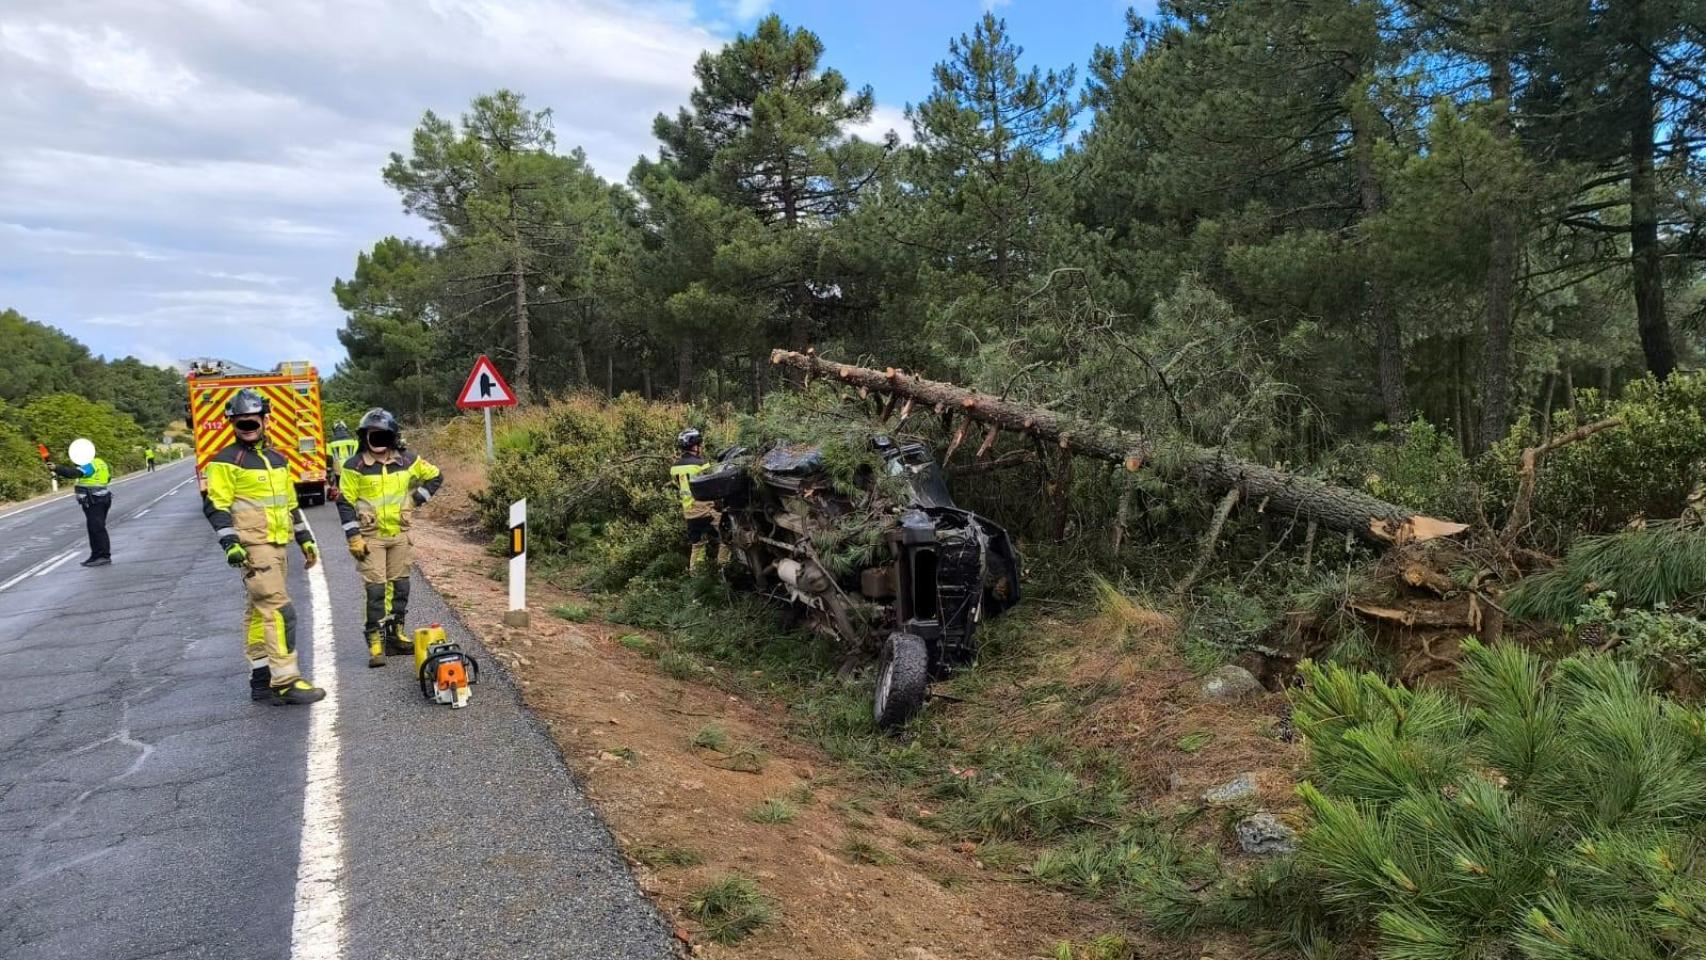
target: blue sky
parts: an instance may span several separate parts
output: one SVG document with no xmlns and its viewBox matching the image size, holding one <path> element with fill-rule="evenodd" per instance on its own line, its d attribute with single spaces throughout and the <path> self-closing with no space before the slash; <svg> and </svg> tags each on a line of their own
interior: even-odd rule
<svg viewBox="0 0 1706 960">
<path fill-rule="evenodd" d="M 454 116 L 476 94 L 507 85 L 554 109 L 559 143 L 583 146 L 600 174 L 620 180 L 638 153 L 652 153 L 651 118 L 686 101 L 694 59 L 772 10 L 824 38 L 827 63 L 875 91 L 879 108 L 868 133 L 905 128 L 901 109 L 929 93 L 931 65 L 944 56 L 949 38 L 968 31 L 985 8 L 976 0 L 831 2 L 827 0 L 655 0 L 153 0 L 143 5 L 104 0 L 3 0 L 0 20 L 0 304 L 64 329 L 99 353 L 166 364 L 190 355 L 217 355 L 258 366 L 307 357 L 328 373 L 343 353 L 335 338 L 342 318 L 328 290 L 334 277 L 350 272 L 356 253 L 387 233 L 422 235 L 378 177 L 389 151 L 405 149 L 409 132 L 425 108 Z M 1108 0 L 1013 0 L 995 5 L 1032 64 L 1082 69 L 1093 48 L 1122 38 L 1125 4 Z"/>
</svg>

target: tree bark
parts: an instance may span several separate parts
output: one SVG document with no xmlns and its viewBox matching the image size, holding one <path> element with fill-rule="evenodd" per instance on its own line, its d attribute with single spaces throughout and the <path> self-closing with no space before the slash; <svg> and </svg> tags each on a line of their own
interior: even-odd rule
<svg viewBox="0 0 1706 960">
<path fill-rule="evenodd" d="M 516 218 L 515 199 L 512 192 L 510 199 L 510 223 L 513 243 L 512 280 L 514 287 L 514 320 L 517 349 L 517 363 L 515 372 L 517 400 L 519 404 L 527 404 L 531 399 L 530 376 L 531 372 L 530 323 L 528 310 L 526 265 L 519 225 Z"/>
<path fill-rule="evenodd" d="M 1494 197 L 1488 207 L 1490 225 L 1485 300 L 1486 341 L 1483 364 L 1482 419 L 1474 450 L 1483 451 L 1507 435 L 1511 418 L 1513 316 L 1520 241 L 1515 198 Z M 1497 43 L 1489 61 L 1492 103 L 1497 113 L 1492 132 L 1498 141 L 1507 142 L 1514 136 L 1511 123 L 1512 73 L 1510 61 L 1502 43 Z"/>
<path fill-rule="evenodd" d="M 1401 328 L 1381 279 L 1377 277 L 1365 281 L 1365 309 L 1374 328 L 1379 382 L 1386 419 L 1393 428 L 1402 429 L 1411 417 L 1405 382 L 1405 366 Z M 1351 109 L 1354 164 L 1362 219 L 1366 220 L 1378 215 L 1384 202 L 1374 162 L 1376 136 L 1368 112 L 1372 108 L 1365 104 Z"/>
<path fill-rule="evenodd" d="M 612 344 L 607 348 L 605 369 L 606 389 L 607 398 L 615 398 L 614 379 L 614 358 L 615 352 Z"/>
<path fill-rule="evenodd" d="M 1635 86 L 1630 104 L 1631 216 L 1630 228 L 1632 269 L 1639 335 L 1647 367 L 1659 380 L 1666 380 L 1676 366 L 1675 353 L 1665 312 L 1665 296 L 1662 273 L 1662 250 L 1659 239 L 1658 185 L 1655 173 L 1656 139 L 1656 109 L 1652 57 L 1644 37 L 1637 36 L 1631 46 L 1631 79 Z M 1633 21 L 1641 24 L 1643 2 L 1636 0 Z"/>
<path fill-rule="evenodd" d="M 1102 424 L 1083 421 L 1042 408 L 1023 406 L 992 395 L 892 370 L 879 370 L 828 362 L 814 355 L 778 350 L 772 353 L 772 362 L 802 375 L 837 380 L 869 391 L 903 396 L 923 405 L 936 406 L 1005 430 L 1051 443 L 1072 454 L 1121 463 L 1133 471 L 1158 458 L 1157 467 L 1169 478 L 1223 492 L 1237 486 L 1248 501 L 1268 501 L 1273 510 L 1380 543 L 1407 537 L 1425 538 L 1463 529 L 1460 525 L 1443 523 L 1353 489 L 1339 487 L 1233 456 L 1219 449 L 1188 446 L 1160 450 L 1145 437 Z"/>
<path fill-rule="evenodd" d="M 693 349 L 693 342 L 691 336 L 683 336 L 679 342 L 677 373 L 678 377 L 678 397 L 683 402 L 690 402 L 694 378 Z"/>
</svg>

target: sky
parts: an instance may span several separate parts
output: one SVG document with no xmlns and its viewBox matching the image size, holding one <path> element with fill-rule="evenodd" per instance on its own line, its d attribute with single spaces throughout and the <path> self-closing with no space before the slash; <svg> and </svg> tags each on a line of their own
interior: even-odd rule
<svg viewBox="0 0 1706 960">
<path fill-rule="evenodd" d="M 507 86 L 525 94 L 530 106 L 552 108 L 559 147 L 581 146 L 600 175 L 621 181 L 637 156 L 655 153 L 651 119 L 687 102 L 694 61 L 772 12 L 821 36 L 827 65 L 875 91 L 878 106 L 865 135 L 907 131 L 903 107 L 928 95 L 931 68 L 988 7 L 1006 19 L 1029 64 L 1083 69 L 1095 46 L 1121 40 L 1127 3 L 1118 0 L 629 0 L 3 0 L 0 4 L 0 305 L 60 328 L 100 354 L 168 365 L 189 356 L 217 356 L 264 368 L 286 359 L 310 359 L 328 376 L 344 353 L 335 336 L 343 317 L 329 291 L 334 278 L 350 274 L 357 254 L 385 235 L 427 236 L 379 176 L 390 152 L 407 150 L 410 132 L 426 109 L 456 117 L 477 94 Z"/>
</svg>

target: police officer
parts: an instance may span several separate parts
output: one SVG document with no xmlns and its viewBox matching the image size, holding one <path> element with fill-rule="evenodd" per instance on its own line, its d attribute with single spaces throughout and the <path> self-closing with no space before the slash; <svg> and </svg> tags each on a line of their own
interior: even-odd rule
<svg viewBox="0 0 1706 960">
<path fill-rule="evenodd" d="M 691 479 L 708 468 L 709 463 L 703 454 L 703 436 L 697 429 L 689 428 L 679 434 L 677 440 L 680 456 L 669 472 L 680 499 L 687 527 L 688 567 L 690 573 L 701 565 L 708 548 L 713 569 L 719 559 L 720 545 L 717 529 L 717 515 L 713 505 L 698 501 L 693 497 L 690 485 Z"/>
<path fill-rule="evenodd" d="M 85 567 L 111 565 L 110 540 L 105 526 L 111 503 L 111 470 L 106 461 L 97 455 L 84 465 L 50 465 L 56 476 L 74 480 L 74 495 L 85 516 L 87 534 L 90 547 L 90 556 L 80 564 Z"/>
<path fill-rule="evenodd" d="M 409 597 L 413 547 L 408 533 L 412 508 L 427 502 L 440 488 L 444 479 L 437 467 L 404 449 L 398 423 L 392 413 L 376 407 L 365 414 L 356 429 L 359 452 L 343 463 L 338 509 L 351 554 L 357 561 L 367 600 L 364 632 L 370 655 L 369 667 L 384 667 L 386 649 L 395 654 L 411 652 L 403 628 Z"/>
<path fill-rule="evenodd" d="M 241 568 L 247 597 L 246 616 L 251 699 L 283 705 L 309 704 L 324 698 L 325 692 L 302 677 L 297 664 L 296 613 L 287 591 L 287 547 L 293 537 L 303 554 L 305 570 L 319 562 L 318 547 L 300 510 L 288 461 L 265 441 L 271 401 L 254 389 L 244 388 L 231 397 L 223 411 L 234 432 L 234 441 L 212 457 L 205 470 L 207 485 L 203 509 L 231 566 Z"/>
</svg>

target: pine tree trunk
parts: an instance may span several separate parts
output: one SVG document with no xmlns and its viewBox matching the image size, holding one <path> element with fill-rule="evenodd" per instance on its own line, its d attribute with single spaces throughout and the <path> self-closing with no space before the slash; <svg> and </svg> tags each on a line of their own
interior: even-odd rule
<svg viewBox="0 0 1706 960">
<path fill-rule="evenodd" d="M 1380 278 L 1365 280 L 1365 309 L 1374 328 L 1380 390 L 1386 419 L 1393 427 L 1401 429 L 1411 418 L 1405 382 L 1405 367 L 1401 327 Z M 1374 165 L 1375 137 L 1366 104 L 1351 110 L 1354 162 L 1362 218 L 1366 220 L 1378 214 L 1383 204 L 1382 193 Z"/>
<path fill-rule="evenodd" d="M 527 281 L 524 255 L 519 228 L 515 212 L 515 201 L 513 193 L 510 198 L 511 227 L 513 248 L 512 255 L 512 280 L 514 287 L 514 321 L 517 350 L 517 360 L 515 372 L 517 403 L 527 404 L 531 397 L 530 377 L 531 373 L 530 325 L 528 310 Z"/>
<path fill-rule="evenodd" d="M 614 385 L 614 360 L 615 352 L 611 344 L 606 353 L 605 377 L 606 381 L 606 396 L 612 398 L 616 397 Z"/>
<path fill-rule="evenodd" d="M 573 342 L 572 350 L 577 376 L 576 384 L 578 389 L 591 390 L 591 385 L 587 358 L 584 345 L 577 334 Z"/>
<path fill-rule="evenodd" d="M 689 402 L 692 398 L 692 392 L 695 368 L 693 362 L 693 342 L 691 336 L 683 336 L 679 342 L 677 371 L 678 379 L 678 397 L 683 402 Z"/>
<path fill-rule="evenodd" d="M 1630 105 L 1631 215 L 1630 229 L 1632 266 L 1639 335 L 1647 368 L 1660 380 L 1667 379 L 1676 366 L 1675 353 L 1666 316 L 1662 268 L 1662 250 L 1659 239 L 1658 185 L 1655 173 L 1656 139 L 1656 109 L 1652 57 L 1644 37 L 1637 36 L 1632 46 L 1631 71 L 1635 89 Z M 1633 0 L 1633 20 L 1638 24 L 1644 19 L 1644 0 Z"/>
<path fill-rule="evenodd" d="M 1519 250 L 1518 212 L 1511 197 L 1494 197 L 1489 204 L 1490 229 L 1485 299 L 1486 337 L 1482 376 L 1482 418 L 1475 449 L 1480 452 L 1506 436 L 1510 427 L 1513 355 L 1513 313 Z M 1489 60 L 1493 105 L 1498 115 L 1493 125 L 1494 137 L 1507 143 L 1513 136 L 1510 114 L 1512 91 L 1511 63 L 1501 46 Z"/>
<path fill-rule="evenodd" d="M 873 392 L 903 396 L 919 403 L 1056 445 L 1060 450 L 1138 468 L 1149 463 L 1157 451 L 1145 437 L 1101 424 L 1083 421 L 1039 407 L 1028 407 L 980 392 L 895 371 L 878 370 L 828 362 L 814 355 L 776 350 L 771 361 L 802 375 L 835 380 Z M 1265 502 L 1279 515 L 1300 517 L 1375 542 L 1384 542 L 1428 520 L 1404 508 L 1356 491 L 1239 458 L 1214 448 L 1170 448 L 1156 467 L 1173 479 L 1224 492 L 1236 487 L 1248 502 Z"/>
</svg>

